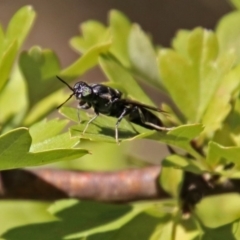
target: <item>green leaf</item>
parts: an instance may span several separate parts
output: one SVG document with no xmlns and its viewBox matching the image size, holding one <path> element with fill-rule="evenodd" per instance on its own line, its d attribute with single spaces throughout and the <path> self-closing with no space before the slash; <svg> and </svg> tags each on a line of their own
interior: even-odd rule
<svg viewBox="0 0 240 240">
<path fill-rule="evenodd" d="M 30 149 L 31 152 L 40 152 L 50 150 L 58 149 L 60 148 L 65 149 L 70 148 L 68 149 L 75 147 L 79 142 L 79 140 L 75 138 L 70 138 L 70 134 L 68 133 L 63 133 L 56 136 L 45 140 L 45 141 L 37 143 L 32 145 Z"/>
<path fill-rule="evenodd" d="M 175 50 L 175 51 L 179 53 L 183 56 L 188 57 L 188 39 L 191 32 L 192 31 L 186 30 L 181 30 L 181 29 L 177 32 L 176 36 L 172 41 L 172 46 Z"/>
<path fill-rule="evenodd" d="M 122 88 L 126 89 L 127 92 L 129 97 L 134 99 L 140 101 L 145 104 L 153 105 L 152 101 L 148 97 L 137 83 L 130 73 L 121 66 L 109 56 L 103 56 L 105 57 L 101 57 L 99 62 L 102 69 L 107 76 L 109 80 L 116 83 L 121 84 Z"/>
<path fill-rule="evenodd" d="M 3 129 L 10 129 L 14 126 L 19 125 L 23 118 L 26 113 L 28 102 L 27 104 L 27 99 L 26 88 L 22 77 L 18 67 L 16 67 L 12 73 L 11 80 L 6 85 L 0 95 L 0 106 L 1 112 L 0 117 L 0 121 L 3 125 Z"/>
<path fill-rule="evenodd" d="M 55 221 L 36 224 L 30 224 L 13 229 L 5 233 L 3 237 L 7 239 L 13 239 L 15 235 L 20 239 L 49 239 L 49 232 L 51 232 L 51 239 L 77 239 L 94 234 L 118 229 L 131 220 L 149 206 L 149 204 L 144 205 L 140 204 L 131 206 L 122 204 L 123 205 L 104 204 L 95 202 L 79 201 L 72 199 L 70 200 L 65 200 L 59 201 L 52 205 L 49 210 L 51 214 L 54 214 L 58 219 Z"/>
<path fill-rule="evenodd" d="M 80 118 L 81 116 L 81 123 L 70 127 L 70 131 L 71 137 L 77 138 L 88 139 L 92 141 L 100 141 L 105 142 L 116 143 L 115 134 L 115 127 L 117 119 L 112 117 L 108 117 L 103 115 L 101 115 L 94 120 L 89 126 L 86 131 L 84 135 L 82 133 L 85 128 L 88 121 L 93 117 L 86 114 L 86 112 L 81 111 Z M 134 139 L 142 138 L 152 134 L 153 131 L 137 125 L 129 123 L 127 120 L 123 119 L 119 125 L 119 140 L 124 141 L 130 141 Z M 77 113 L 77 109 L 64 107 L 60 109 L 60 113 L 72 120 L 78 123 Z"/>
<path fill-rule="evenodd" d="M 124 66 L 129 69 L 131 65 L 129 57 L 128 47 L 128 43 L 129 35 L 131 27 L 131 24 L 129 20 L 124 14 L 119 11 L 115 10 L 111 10 L 110 13 L 110 20 L 109 18 L 110 23 L 110 27 L 112 38 L 113 43 L 110 50 L 111 52 L 122 64 Z"/>
<path fill-rule="evenodd" d="M 15 41 L 13 41 L 4 52 L 4 53 L 2 56 L 0 63 L 0 70 L 1 74 L 0 79 L 0 92 L 8 80 L 10 75 L 10 70 L 11 72 L 12 67 L 17 51 L 17 42 Z"/>
<path fill-rule="evenodd" d="M 122 141 L 130 141 L 136 139 L 145 138 L 155 140 L 174 146 L 179 147 L 186 151 L 196 158 L 199 162 L 201 169 L 207 169 L 200 154 L 198 153 L 191 147 L 190 142 L 192 139 L 199 135 L 202 130 L 202 124 L 195 124 L 185 125 L 178 127 L 174 128 L 167 132 L 159 132 L 153 131 L 132 123 L 130 123 L 124 119 L 123 119 L 119 126 L 119 139 Z M 79 138 L 88 139 L 92 141 L 96 141 L 109 142 L 115 143 L 115 130 L 116 118 L 101 115 L 94 120 L 89 126 L 86 131 L 84 135 L 82 133 L 85 128 L 87 123 L 93 116 L 88 116 L 85 112 L 81 111 L 80 117 L 82 122 L 77 125 L 70 127 L 70 131 L 71 137 L 75 138 Z M 64 107 L 60 109 L 60 113 L 67 117 L 73 121 L 78 122 L 77 109 L 73 108 Z"/>
<path fill-rule="evenodd" d="M 208 145 L 207 163 L 213 167 L 217 166 L 217 164 L 224 159 L 227 163 L 232 162 L 239 166 L 240 162 L 240 147 L 225 147 L 218 144 L 214 142 L 210 141 Z"/>
<path fill-rule="evenodd" d="M 240 135 L 239 131 L 240 111 L 240 98 L 239 94 L 235 100 L 233 108 L 229 114 L 226 120 L 224 125 L 216 134 L 212 140 L 224 146 L 232 146 L 237 145 L 235 146 L 240 146 Z"/>
<path fill-rule="evenodd" d="M 166 222 L 160 222 L 158 226 L 157 226 L 150 239 L 151 240 L 160 240 L 173 239 L 177 239 L 192 240 L 201 239 L 198 237 L 199 233 L 199 232 L 194 225 L 193 220 L 185 221 L 187 220 L 176 223 L 173 222 L 175 221 L 169 220 Z M 177 224 L 176 226 L 174 225 Z"/>
<path fill-rule="evenodd" d="M 26 128 L 18 128 L 0 136 L 0 169 L 3 170 L 24 167 L 31 166 L 35 166 L 42 165 L 59 161 L 64 161 L 69 160 L 76 159 L 88 153 L 87 150 L 79 149 L 56 149 L 35 153 L 29 152 L 32 140 L 30 134 Z"/>
<path fill-rule="evenodd" d="M 129 37 L 129 54 L 131 62 L 135 71 L 136 71 L 141 75 L 143 79 L 147 79 L 149 84 L 150 82 L 153 86 L 157 86 L 157 87 L 161 86 L 160 78 L 159 73 L 156 57 L 157 57 L 152 44 L 148 36 L 143 32 L 139 26 L 135 24 L 135 25 L 132 26 L 131 31 Z"/>
<path fill-rule="evenodd" d="M 224 53 L 231 51 L 232 52 L 236 55 L 237 59 L 236 60 L 238 63 L 240 60 L 240 30 L 238 26 L 240 22 L 240 13 L 239 11 L 235 11 L 228 14 L 221 18 L 217 26 L 216 31 L 217 37 L 218 35 L 220 51 Z"/>
<path fill-rule="evenodd" d="M 30 134 L 32 137 L 32 144 L 35 144 L 43 141 L 49 138 L 51 138 L 59 134 L 66 126 L 68 122 L 68 120 L 51 119 L 53 120 L 48 121 L 45 119 L 31 126 L 29 130 Z"/>
<path fill-rule="evenodd" d="M 193 122 L 197 122 L 201 120 L 209 104 L 217 94 L 215 93 L 219 90 L 219 86 L 225 76 L 230 70 L 234 62 L 234 56 L 231 54 L 218 55 L 218 42 L 214 33 L 210 31 L 201 28 L 197 28 L 191 32 L 188 37 L 187 48 L 188 57 L 187 58 L 186 53 L 173 51 L 174 50 L 161 50 L 159 56 L 159 65 L 162 78 L 165 86 L 176 104 L 185 116 L 188 119 Z M 211 125 L 211 117 L 205 117 L 205 125 L 209 124 L 207 120 L 208 118 Z M 226 110 L 223 108 L 224 116 L 226 115 Z M 224 107 L 228 107 L 226 102 Z M 213 116 L 217 115 L 214 111 Z M 229 95 L 228 91 L 225 95 Z"/>
<path fill-rule="evenodd" d="M 36 15 L 35 11 L 33 10 L 32 6 L 27 6 L 23 7 L 19 10 L 17 12 L 13 17 L 10 22 L 7 29 L 6 35 L 6 39 L 10 42 L 17 40 L 18 44 L 18 49 L 22 45 L 32 26 L 34 22 Z"/>
<path fill-rule="evenodd" d="M 89 228 L 84 231 L 80 230 L 79 233 L 76 233 L 66 236 L 66 239 L 70 239 L 82 237 L 90 235 L 97 233 L 105 232 L 117 229 L 125 225 L 147 208 L 149 208 L 149 203 L 143 204 L 145 203 L 141 203 L 139 204 L 135 204 L 130 207 L 129 205 L 121 205 L 121 207 L 112 205 L 112 206 L 109 204 L 105 206 L 102 203 L 102 206 L 99 204 L 98 208 L 95 207 L 96 211 L 94 219 L 95 219 L 94 223 L 91 220 L 92 224 L 91 223 L 92 227 L 95 225 L 95 227 L 94 228 Z M 89 217 L 89 213 L 88 218 L 90 221 Z M 157 217 L 155 220 L 157 221 Z M 105 218 L 103 217 L 106 216 Z M 86 222 L 85 225 L 86 227 Z"/>
<path fill-rule="evenodd" d="M 126 235 L 128 239 L 134 240 L 145 239 L 149 239 L 149 238 L 159 222 L 159 218 L 155 218 L 148 215 L 144 213 L 141 213 L 138 215 L 130 221 L 125 224 L 119 229 L 112 231 L 104 232 L 92 235 L 87 238 L 90 240 L 108 239 L 121 240 L 126 240 Z M 145 223 L 147 222 L 148 224 Z"/>
<path fill-rule="evenodd" d="M 183 182 L 183 176 L 184 178 L 183 171 L 180 169 L 179 169 L 171 167 L 162 167 L 161 169 L 160 180 L 160 184 L 165 191 L 168 192 L 171 196 L 175 198 L 179 198 L 179 196 Z"/>
<path fill-rule="evenodd" d="M 199 162 L 192 160 L 194 159 L 189 159 L 185 157 L 183 157 L 179 155 L 170 155 L 165 158 L 162 163 L 162 166 L 166 167 L 170 167 L 179 168 L 183 170 L 191 172 L 197 174 L 203 174 L 206 170 Z"/>
<path fill-rule="evenodd" d="M 72 137 L 83 139 L 87 139 L 93 141 L 103 142 L 116 143 L 115 134 L 115 129 L 116 119 L 112 118 L 110 119 L 104 116 L 101 116 L 101 120 L 100 118 L 95 120 L 88 128 L 84 134 L 82 134 L 86 126 L 87 120 L 84 120 L 88 118 L 84 118 L 83 124 L 77 125 L 72 126 L 70 129 L 71 138 Z M 118 129 L 118 138 L 120 142 L 123 141 L 132 141 L 132 140 L 145 138 L 153 132 L 142 127 L 136 126 L 132 126 L 125 120 L 124 119 Z M 88 119 L 90 119 L 89 116 Z"/>
<path fill-rule="evenodd" d="M 160 223 L 157 227 L 155 231 L 155 233 L 154 231 L 151 237 L 150 240 L 157 240 L 172 239 L 173 233 L 173 223 L 174 225 L 173 221 L 168 221 L 164 223 Z"/>
<path fill-rule="evenodd" d="M 70 137 L 69 133 L 65 133 L 61 134 L 60 133 L 66 126 L 68 122 L 67 120 L 63 120 L 59 121 L 58 119 L 53 119 L 53 120 L 46 122 L 46 120 L 44 120 L 31 126 L 29 130 L 30 134 L 32 137 L 32 144 L 30 150 L 32 152 L 46 151 L 47 150 L 61 148 L 70 148 L 74 147 L 78 142 L 79 144 L 79 140 L 75 138 L 76 139 L 70 138 Z"/>
<path fill-rule="evenodd" d="M 209 228 L 205 227 L 204 229 L 204 233 L 201 237 L 202 240 L 219 239 L 238 239 L 240 238 L 239 219 L 238 221 L 215 228 Z"/>
<path fill-rule="evenodd" d="M 70 41 L 71 46 L 78 52 L 81 53 L 85 53 L 93 47 L 108 42 L 110 39 L 110 34 L 108 29 L 101 23 L 96 21 L 90 20 L 81 24 L 80 29 L 82 33 L 82 36 L 77 36 L 72 38 Z"/>
<path fill-rule="evenodd" d="M 207 197 L 202 200 L 199 204 L 197 204 L 194 211 L 197 216 L 204 225 L 204 226 L 208 227 L 213 228 L 219 227 L 230 223 L 240 218 L 240 206 L 239 204 L 240 198 L 239 194 L 234 193 L 230 193 L 228 194 L 224 194 L 216 196 Z"/>
<path fill-rule="evenodd" d="M 24 119 L 23 124 L 25 126 L 30 126 L 36 122 L 42 119 L 52 112 L 52 111 L 57 112 L 56 106 L 58 106 L 64 102 L 69 95 L 65 95 L 67 94 L 63 91 L 61 90 L 58 90 L 47 96 L 41 100 L 42 101 L 37 102 L 31 110 L 27 112 L 27 114 Z M 57 77 L 55 80 L 57 85 L 58 82 Z"/>
<path fill-rule="evenodd" d="M 82 57 L 75 61 L 75 62 L 65 69 L 61 71 L 60 75 L 64 78 L 71 79 L 73 79 L 83 74 L 88 70 L 94 67 L 98 63 L 98 59 L 99 55 L 108 51 L 111 45 L 111 41 L 106 41 L 108 42 L 100 43 L 94 46 L 87 51 L 85 53 Z"/>
<path fill-rule="evenodd" d="M 223 77 L 213 97 L 212 96 L 212 100 L 209 104 L 203 117 L 202 122 L 205 126 L 205 130 L 206 132 L 211 131 L 209 130 L 214 131 L 218 129 L 222 126 L 222 123 L 232 108 L 231 103 L 232 96 L 239 86 L 240 65 L 239 65 Z M 221 111 L 218 110 L 221 109 Z"/>
<path fill-rule="evenodd" d="M 178 147 L 186 151 L 197 159 L 199 160 L 203 167 L 205 164 L 202 162 L 203 160 L 200 154 L 195 151 L 190 145 L 190 141 L 199 135 L 203 130 L 203 126 L 200 124 L 187 124 L 189 125 L 184 125 L 177 127 L 176 127 L 169 131 L 165 132 L 152 132 L 154 133 L 146 138 L 151 139 L 159 141 L 165 143 L 169 145 Z"/>
<path fill-rule="evenodd" d="M 175 52 L 171 50 L 161 50 L 159 56 L 159 64 L 162 80 L 165 86 L 169 92 L 172 98 L 178 107 L 188 120 L 189 119 L 194 120 L 196 117 L 196 113 L 198 102 L 197 104 L 198 97 L 198 93 L 196 96 L 196 90 L 198 87 L 194 73 L 191 69 L 190 65 L 184 57 Z"/>
<path fill-rule="evenodd" d="M 30 108 L 45 97 L 51 93 L 56 90 L 62 86 L 57 82 L 56 76 L 60 71 L 60 67 L 58 59 L 54 52 L 47 49 L 43 50 L 39 47 L 33 47 L 29 52 L 23 52 L 20 56 L 20 61 L 19 59 L 20 68 L 27 82 L 30 105 Z"/>
<path fill-rule="evenodd" d="M 221 145 L 226 146 L 235 146 L 235 145 L 239 146 L 238 141 L 235 137 L 237 136 L 235 134 L 231 132 L 231 130 L 227 124 L 224 124 L 222 128 L 217 131 L 216 132 L 211 140 Z"/>
<path fill-rule="evenodd" d="M 17 53 L 24 41 L 33 24 L 36 15 L 31 6 L 26 6 L 17 11 L 18 12 L 14 15 L 9 24 L 5 35 L 4 36 L 3 31 L 1 31 L 0 50 L 0 70 L 1 74 L 0 81 L 0 91 L 8 80 L 10 75 L 11 70 Z"/>
<path fill-rule="evenodd" d="M 9 200 L 1 200 L 0 203 L 1 213 L 0 226 L 1 224 L 0 233 L 0 237 L 5 232 L 20 226 L 31 224 L 38 223 L 38 224 L 51 221 L 57 219 L 45 210 L 51 205 L 47 202 L 29 201 L 16 200 L 14 201 L 7 199 Z M 18 238 L 14 238 L 12 239 L 16 239 Z"/>
<path fill-rule="evenodd" d="M 28 126 L 35 122 L 41 118 L 45 117 L 50 111 L 65 100 L 67 96 L 60 91 L 55 92 L 59 89 L 64 86 L 56 77 L 60 71 L 60 67 L 58 59 L 55 53 L 50 50 L 46 49 L 43 50 L 39 47 L 35 46 L 27 52 L 23 52 L 20 57 L 19 64 L 20 68 L 27 83 L 28 95 L 30 106 L 28 106 L 28 111 L 23 122 L 25 126 Z"/>
</svg>

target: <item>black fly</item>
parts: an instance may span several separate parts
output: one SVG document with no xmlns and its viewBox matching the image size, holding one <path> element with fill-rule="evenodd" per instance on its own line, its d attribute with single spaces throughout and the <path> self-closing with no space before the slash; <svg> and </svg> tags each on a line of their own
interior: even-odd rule
<svg viewBox="0 0 240 240">
<path fill-rule="evenodd" d="M 88 127 L 90 123 L 94 121 L 98 117 L 99 113 L 118 118 L 115 127 L 115 137 L 117 143 L 118 141 L 118 127 L 123 117 L 128 116 L 128 120 L 134 123 L 149 129 L 162 130 L 169 130 L 169 128 L 163 127 L 162 121 L 149 110 L 155 111 L 163 113 L 164 111 L 158 108 L 139 103 L 139 102 L 128 99 L 122 98 L 122 93 L 116 89 L 106 86 L 102 84 L 88 84 L 82 81 L 78 82 L 72 87 L 62 79 L 57 76 L 58 79 L 66 85 L 72 92 L 68 99 L 59 106 L 57 107 L 59 108 L 67 102 L 71 97 L 75 95 L 76 99 L 79 100 L 78 108 L 83 109 L 88 109 L 92 107 L 94 110 L 95 116 L 89 120 L 83 132 L 83 135 Z M 78 114 L 79 120 L 80 118 Z"/>
</svg>

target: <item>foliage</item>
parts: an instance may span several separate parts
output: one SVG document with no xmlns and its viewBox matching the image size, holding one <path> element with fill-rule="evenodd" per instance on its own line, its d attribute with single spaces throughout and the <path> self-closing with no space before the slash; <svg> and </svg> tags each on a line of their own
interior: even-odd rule
<svg viewBox="0 0 240 240">
<path fill-rule="evenodd" d="M 34 46 L 28 51 L 19 51 L 35 20 L 35 12 L 29 5 L 20 9 L 12 18 L 6 31 L 0 28 L 0 110 L 0 170 L 41 165 L 62 161 L 58 166 L 93 170 L 108 169 L 118 169 L 130 166 L 126 159 L 130 156 L 129 145 L 135 139 L 148 139 L 180 149 L 181 153 L 171 154 L 164 159 L 159 184 L 172 195 L 172 200 L 117 205 L 105 204 L 71 199 L 57 202 L 52 204 L 18 202 L 15 210 L 21 217 L 10 224 L 0 220 L 2 238 L 10 239 L 127 239 L 170 239 L 238 239 L 240 235 L 238 227 L 240 215 L 238 194 L 225 194 L 220 196 L 206 197 L 196 205 L 188 219 L 183 218 L 181 212 L 183 204 L 180 194 L 186 172 L 197 174 L 219 175 L 219 183 L 240 177 L 239 153 L 240 149 L 239 121 L 240 105 L 240 60 L 239 44 L 240 34 L 239 29 L 240 13 L 239 9 L 222 17 L 215 30 L 209 30 L 199 27 L 192 30 L 179 30 L 172 42 L 171 48 L 159 48 L 153 45 L 149 35 L 120 12 L 115 10 L 110 11 L 108 26 L 92 20 L 81 24 L 81 34 L 72 38 L 70 42 L 73 49 L 82 55 L 66 69 L 61 69 L 57 55 L 51 50 Z M 66 99 L 66 94 L 61 90 L 63 86 L 56 80 L 56 74 L 71 82 L 96 66 L 100 67 L 106 77 L 108 85 L 120 89 L 127 97 L 151 105 L 155 105 L 141 88 L 136 79 L 152 86 L 160 92 L 164 92 L 176 104 L 177 112 L 164 103 L 161 107 L 169 114 L 159 116 L 165 125 L 173 127 L 169 132 L 159 132 L 143 128 L 124 120 L 120 123 L 119 134 L 122 144 L 116 148 L 114 136 L 114 126 L 117 120 L 103 115 L 88 127 L 86 134 L 81 134 L 89 117 L 87 113 L 81 112 L 81 124 L 79 124 L 75 108 L 64 107 L 58 112 L 66 119 L 60 120 L 55 117 L 51 120 L 44 119 L 61 103 Z M 1 201 L 2 211 L 1 215 L 8 216 L 12 203 Z M 68 160 L 76 160 L 89 153 L 89 149 L 94 154 L 90 161 L 88 156 L 74 163 Z M 105 169 L 100 157 L 105 146 L 109 154 L 104 159 Z M 238 0 L 231 1 L 238 9 L 240 4 Z M 230 170 L 224 167 L 230 163 L 235 163 Z M 27 216 L 32 210 L 35 214 Z M 44 213 L 48 205 L 52 206 Z"/>
</svg>

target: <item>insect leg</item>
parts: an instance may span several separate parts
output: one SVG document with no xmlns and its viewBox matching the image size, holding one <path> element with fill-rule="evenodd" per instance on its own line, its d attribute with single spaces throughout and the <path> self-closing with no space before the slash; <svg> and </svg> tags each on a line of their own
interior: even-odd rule
<svg viewBox="0 0 240 240">
<path fill-rule="evenodd" d="M 90 123 L 94 121 L 99 115 L 99 113 L 95 111 L 95 116 L 90 119 L 86 125 L 82 133 L 83 134 L 84 134 L 88 127 Z"/>
<path fill-rule="evenodd" d="M 129 108 L 125 108 L 121 114 L 118 118 L 117 122 L 115 126 L 115 135 L 116 143 L 119 143 L 118 134 L 118 127 L 123 117 L 128 114 L 130 109 Z"/>
<path fill-rule="evenodd" d="M 139 115 L 141 119 L 142 123 L 146 124 L 147 125 L 152 127 L 157 130 L 168 131 L 174 128 L 169 128 L 157 125 L 153 123 L 146 121 L 146 120 L 143 113 L 139 107 L 136 109 L 138 109 Z"/>
<path fill-rule="evenodd" d="M 86 110 L 90 108 L 91 108 L 91 104 L 88 103 L 84 101 L 80 101 L 78 105 L 78 108 L 77 113 L 79 124 L 81 122 L 80 115 L 80 109 L 85 109 Z"/>
</svg>

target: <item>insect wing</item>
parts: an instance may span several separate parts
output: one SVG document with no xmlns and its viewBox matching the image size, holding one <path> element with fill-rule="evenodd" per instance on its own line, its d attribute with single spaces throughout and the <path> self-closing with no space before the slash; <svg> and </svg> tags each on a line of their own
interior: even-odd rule
<svg viewBox="0 0 240 240">
<path fill-rule="evenodd" d="M 130 105 L 136 106 L 141 108 L 145 108 L 150 110 L 159 112 L 164 113 L 168 113 L 162 110 L 162 109 L 151 106 L 144 104 L 140 103 L 140 102 L 129 99 L 121 99 L 118 101 L 125 103 L 126 105 L 128 104 L 132 104 Z"/>
</svg>

